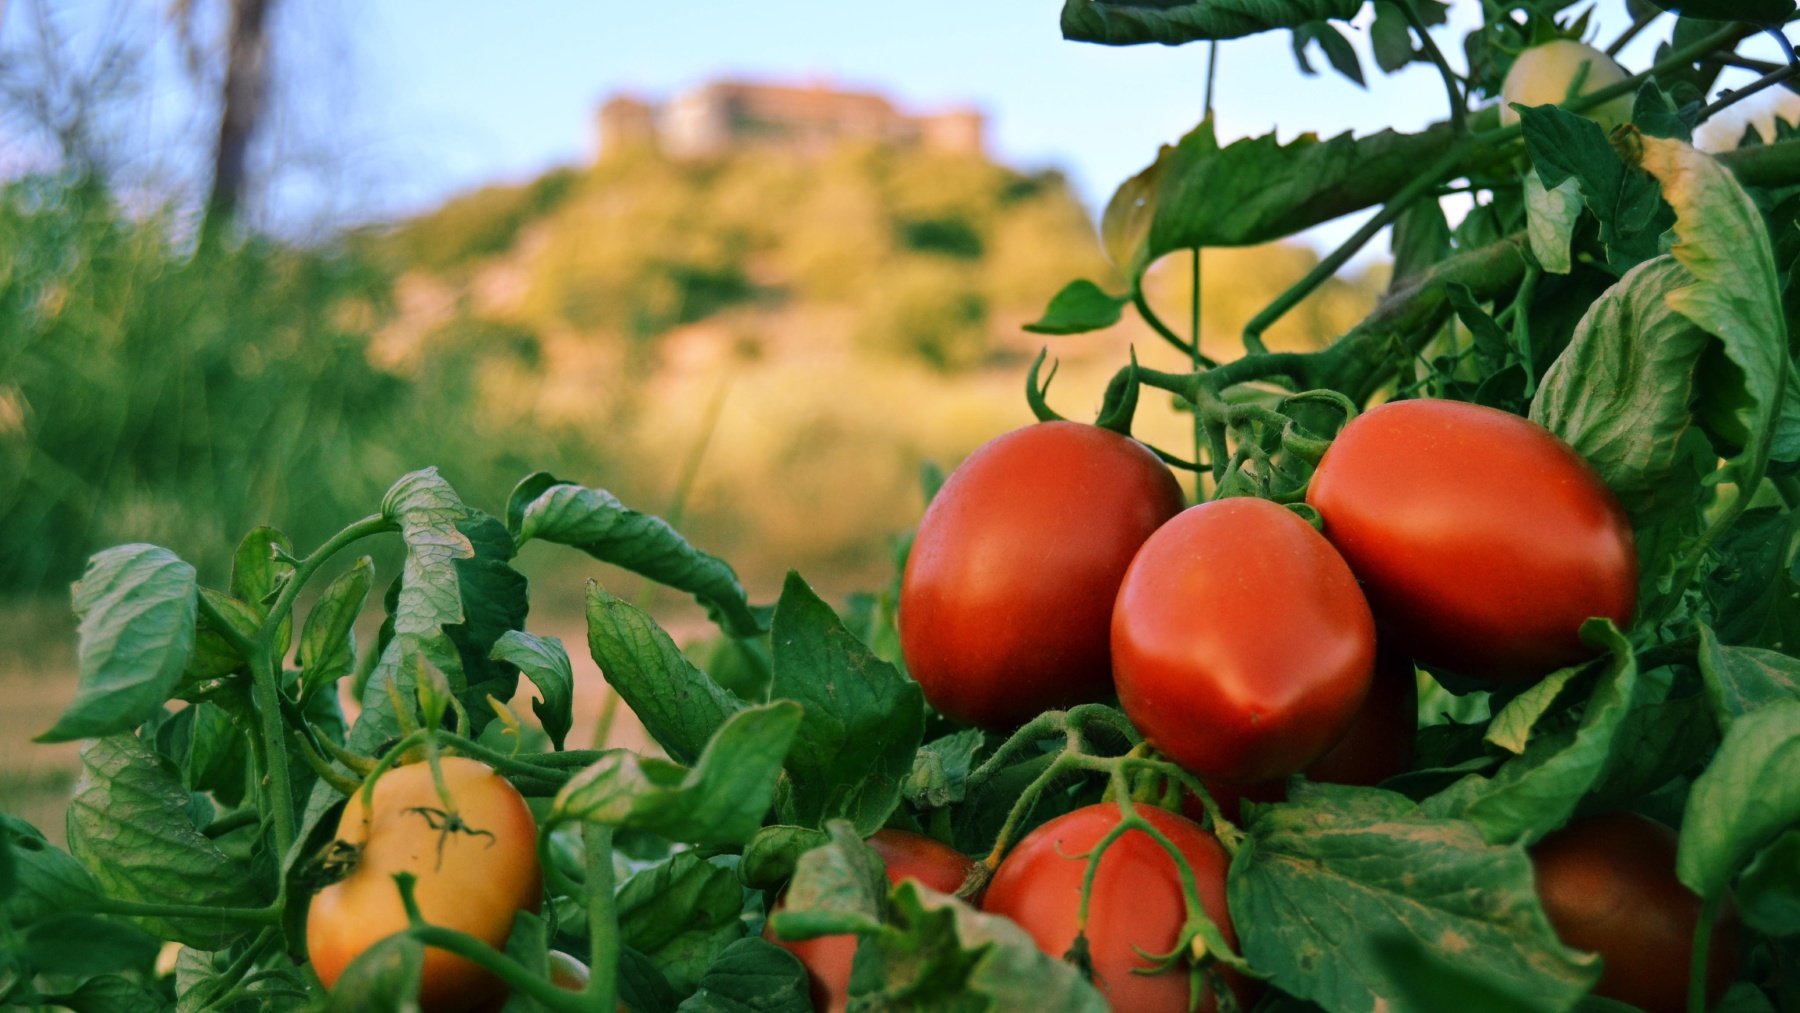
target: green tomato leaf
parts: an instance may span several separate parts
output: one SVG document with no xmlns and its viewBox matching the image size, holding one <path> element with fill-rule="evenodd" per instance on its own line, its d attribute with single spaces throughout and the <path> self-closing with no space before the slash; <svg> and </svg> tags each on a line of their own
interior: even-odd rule
<svg viewBox="0 0 1800 1013">
<path fill-rule="evenodd" d="M 25 963 L 40 974 L 59 974 L 86 976 L 111 972 L 150 970 L 161 947 L 160 940 L 129 924 L 98 916 L 81 914 L 65 914 L 58 917 L 36 923 L 25 930 L 18 953 Z"/>
<path fill-rule="evenodd" d="M 1523 754 L 1529 742 L 1531 729 L 1554 705 L 1572 679 L 1582 671 L 1582 665 L 1556 671 L 1510 701 L 1494 716 L 1484 740 L 1515 754 Z"/>
<path fill-rule="evenodd" d="M 650 736 L 678 762 L 691 763 L 707 742 L 726 720 L 743 709 L 744 703 L 691 663 L 668 636 L 647 614 L 607 592 L 596 582 L 588 585 L 587 612 L 589 650 L 606 680 L 643 724 Z"/>
<path fill-rule="evenodd" d="M 1413 60 L 1415 52 L 1409 25 L 1403 12 L 1397 4 L 1388 2 L 1379 2 L 1374 5 L 1375 14 L 1369 30 L 1370 42 L 1377 64 L 1384 73 L 1391 74 L 1403 68 Z"/>
<path fill-rule="evenodd" d="M 1342 76 L 1361 87 L 1366 88 L 1359 58 L 1350 43 L 1336 27 L 1325 21 L 1314 21 L 1295 27 L 1292 32 L 1291 47 L 1297 63 L 1303 74 L 1311 76 L 1316 73 L 1306 58 L 1306 50 L 1309 45 L 1317 42 L 1331 66 Z"/>
<path fill-rule="evenodd" d="M 620 938 L 628 946 L 647 956 L 672 988 L 683 995 L 694 991 L 706 970 L 727 946 L 745 935 L 745 926 L 738 916 L 743 906 L 743 892 L 737 876 L 729 869 L 707 861 L 692 852 L 680 852 L 662 864 L 632 876 L 619 889 L 616 900 Z"/>
<path fill-rule="evenodd" d="M 568 546 L 694 596 L 722 629 L 733 636 L 748 637 L 767 631 L 768 609 L 751 606 L 734 570 L 724 561 L 694 547 L 663 519 L 629 509 L 608 491 L 562 482 L 545 472 L 525 478 L 513 491 L 507 510 L 507 525 L 517 545 L 534 538 Z"/>
<path fill-rule="evenodd" d="M 446 626 L 461 623 L 464 618 L 455 561 L 473 557 L 476 551 L 457 525 L 468 516 L 468 510 L 434 467 L 405 475 L 388 491 L 382 503 L 382 515 L 399 525 L 407 550 L 395 606 L 392 610 L 392 629 L 397 634 L 431 634 Z"/>
<path fill-rule="evenodd" d="M 0 831 L 8 841 L 4 849 L 12 870 L 10 889 L 0 890 L 0 912 L 13 926 L 24 927 L 86 905 L 97 893 L 93 880 L 79 862 L 47 841 L 43 834 L 25 821 L 0 813 Z"/>
<path fill-rule="evenodd" d="M 1665 786 L 1704 760 L 1718 746 L 1719 733 L 1704 695 L 1694 694 L 1679 698 L 1648 700 L 1634 704 L 1619 724 L 1605 766 L 1576 811 L 1579 817 L 1618 810 Z M 1648 681 L 1639 681 L 1639 695 L 1647 697 Z"/>
<path fill-rule="evenodd" d="M 847 821 L 837 820 L 826 825 L 829 841 L 803 853 L 799 858 L 782 907 L 771 915 L 769 924 L 778 937 L 792 941 L 828 935 L 872 932 L 879 928 L 887 906 L 889 884 L 881 858 L 863 840 Z"/>
<path fill-rule="evenodd" d="M 329 1013 L 419 1013 L 418 994 L 422 983 L 424 947 L 409 936 L 396 934 L 370 946 L 347 967 L 330 993 Z"/>
<path fill-rule="evenodd" d="M 1756 508 L 1746 511 L 1714 542 L 1709 553 L 1710 566 L 1702 588 L 1717 639 L 1723 643 L 1768 648 L 1790 654 L 1800 649 L 1800 593 L 1789 565 L 1789 548 L 1795 517 L 1775 508 Z"/>
<path fill-rule="evenodd" d="M 1264 807 L 1232 863 L 1227 896 L 1245 957 L 1284 990 L 1330 1009 L 1394 1008 L 1415 986 L 1415 963 L 1396 958 L 1397 948 L 1455 952 L 1461 977 L 1475 987 L 1516 995 L 1533 1009 L 1567 1009 L 1598 979 L 1598 961 L 1573 952 L 1559 942 L 1536 897 L 1529 859 L 1520 845 L 1492 845 L 1466 820 L 1432 818 L 1401 796 L 1382 790 L 1301 783 L 1286 805 Z"/>
<path fill-rule="evenodd" d="M 1506 762 L 1492 777 L 1472 775 L 1424 803 L 1424 811 L 1433 816 L 1465 818 L 1475 824 L 1486 839 L 1494 843 L 1529 842 L 1566 822 L 1605 771 L 1614 741 L 1634 698 L 1638 677 L 1636 662 L 1628 641 L 1608 619 L 1590 619 L 1582 628 L 1583 639 L 1610 651 L 1585 704 L 1577 727 L 1565 734 L 1535 735 L 1524 754 Z"/>
<path fill-rule="evenodd" d="M 573 674 L 570 660 L 560 639 L 553 637 L 541 637 L 511 629 L 500 637 L 493 650 L 492 657 L 517 667 L 540 691 L 541 699 L 533 701 L 533 710 L 557 750 L 563 749 L 565 738 L 572 726 Z"/>
<path fill-rule="evenodd" d="M 1065 0 L 1060 20 L 1065 39 L 1112 45 L 1155 43 L 1173 45 L 1200 40 L 1220 40 L 1237 38 L 1276 29 L 1292 28 L 1321 19 L 1349 20 L 1363 8 L 1362 0 Z"/>
<path fill-rule="evenodd" d="M 442 631 L 456 649 L 458 665 L 443 670 L 454 677 L 460 671 L 462 684 L 457 691 L 478 733 L 493 714 L 484 701 L 489 694 L 503 701 L 512 698 L 518 686 L 518 670 L 510 661 L 494 656 L 494 647 L 507 633 L 523 629 L 528 611 L 527 579 L 510 565 L 515 552 L 513 541 L 500 520 L 473 509 L 457 526 L 475 552 L 472 557 L 456 559 L 457 589 L 461 600 L 463 622 L 445 626 Z"/>
<path fill-rule="evenodd" d="M 1681 881 L 1704 898 L 1718 897 L 1749 858 L 1785 830 L 1800 823 L 1800 700 L 1786 700 L 1761 707 L 1732 720 L 1711 763 L 1693 782 L 1683 819 L 1677 869 Z"/>
<path fill-rule="evenodd" d="M 248 670 L 248 661 L 214 624 L 210 616 L 201 611 L 197 620 L 194 648 L 175 691 L 178 696 L 194 698 L 213 688 L 212 681 L 233 672 Z M 259 633 L 265 611 L 228 595 L 201 586 L 197 593 L 238 634 L 254 640 Z"/>
<path fill-rule="evenodd" d="M 890 925 L 863 943 L 854 964 L 851 985 L 852 1001 L 873 1002 L 872 1008 L 912 1011 L 1029 1009 L 1041 1013 L 1105 1013 L 1110 1006 L 1073 965 L 1042 953 L 1023 930 L 1006 918 L 980 913 L 964 903 L 908 879 L 893 890 Z"/>
<path fill-rule="evenodd" d="M 1067 284 L 1054 295 L 1039 320 L 1025 325 L 1023 329 L 1032 333 L 1052 335 L 1065 335 L 1089 332 L 1111 327 L 1119 321 L 1123 307 L 1131 300 L 1129 295 L 1113 296 L 1086 279 L 1078 279 Z"/>
<path fill-rule="evenodd" d="M 948 735 L 921 746 L 902 788 L 903 794 L 908 801 L 919 808 L 931 809 L 940 808 L 962 801 L 966 795 L 968 777 L 975 766 L 975 757 L 986 742 L 982 732 L 976 729 L 966 729 Z"/>
<path fill-rule="evenodd" d="M 1724 645 L 1710 628 L 1702 624 L 1699 628 L 1700 643 L 1698 657 L 1701 672 L 1718 721 L 1723 725 L 1768 705 L 1800 700 L 1800 660 L 1780 652 L 1751 647 L 1733 647 Z"/>
<path fill-rule="evenodd" d="M 811 828 L 786 825 L 771 825 L 760 828 L 745 846 L 738 869 L 740 877 L 747 886 L 758 889 L 773 889 L 780 886 L 793 876 L 799 857 L 806 852 L 827 843 L 829 838 L 825 832 Z"/>
<path fill-rule="evenodd" d="M 38 737 L 38 742 L 60 742 L 104 736 L 132 729 L 158 711 L 174 692 L 194 647 L 197 586 L 194 568 L 163 548 L 135 543 L 106 550 L 91 557 L 86 572 L 73 588 L 73 606 L 79 620 L 78 643 L 79 679 L 74 700 L 52 728 Z"/>
<path fill-rule="evenodd" d="M 1778 936 L 1790 936 L 1800 933 L 1800 830 L 1791 830 L 1781 836 L 1756 857 L 1738 880 L 1734 895 L 1739 914 L 1745 922 L 1761 933 Z"/>
<path fill-rule="evenodd" d="M 1588 118 L 1554 106 L 1524 107 L 1521 118 L 1527 152 L 1544 188 L 1559 189 L 1568 179 L 1577 179 L 1582 197 L 1600 224 L 1600 237 L 1613 271 L 1621 273 L 1661 252 L 1661 239 L 1675 218 L 1663 201 L 1656 181 L 1623 161 L 1611 145 L 1603 128 Z"/>
<path fill-rule="evenodd" d="M 1581 183 L 1572 175 L 1553 188 L 1547 188 L 1537 170 L 1531 169 L 1524 176 L 1525 205 L 1527 216 L 1527 235 L 1531 254 L 1544 270 L 1553 274 L 1569 274 L 1572 269 L 1571 246 L 1574 228 L 1582 210 Z"/>
<path fill-rule="evenodd" d="M 911 769 L 924 729 L 924 704 L 920 688 L 874 654 L 846 628 L 835 612 L 796 574 L 789 573 L 771 625 L 773 671 L 772 698 L 798 701 L 805 712 L 787 760 L 786 822 L 817 827 L 832 818 L 850 818 L 860 834 L 871 834 L 882 827 L 901 799 L 901 784 Z"/>
<path fill-rule="evenodd" d="M 1396 221 L 1391 234 L 1391 250 L 1394 262 L 1388 291 L 1396 291 L 1407 281 L 1418 276 L 1447 257 L 1450 252 L 1450 229 L 1441 205 L 1437 201 L 1421 200 L 1409 207 Z"/>
<path fill-rule="evenodd" d="M 1667 302 L 1671 294 L 1693 280 L 1687 269 L 1665 255 L 1636 266 L 1592 304 L 1577 325 L 1570 342 L 1547 371 L 1531 405 L 1530 418 L 1546 427 L 1588 461 L 1617 495 L 1639 529 L 1692 508 L 1700 492 L 1699 481 L 1714 459 L 1710 446 L 1694 425 L 1690 409 L 1697 361 L 1712 339 Z"/>
<path fill-rule="evenodd" d="M 68 812 L 67 831 L 71 851 L 108 896 L 135 902 L 230 907 L 251 907 L 263 901 L 246 868 L 231 860 L 194 825 L 190 812 L 190 796 L 177 774 L 135 735 L 123 734 L 93 741 L 81 750 L 82 771 Z M 224 945 L 244 933 L 243 925 L 220 919 L 142 918 L 139 923 L 158 936 L 210 950 Z"/>
<path fill-rule="evenodd" d="M 165 1008 L 165 1002 L 161 996 L 128 979 L 113 974 L 88 979 L 72 992 L 39 996 L 37 1002 L 79 1013 L 161 1013 Z"/>
<path fill-rule="evenodd" d="M 300 681 L 302 696 L 306 697 L 331 686 L 354 669 L 355 662 L 355 641 L 353 626 L 364 605 L 373 580 L 373 561 L 364 555 L 350 569 L 333 580 L 312 607 L 302 628 L 298 659 L 301 669 Z"/>
<path fill-rule="evenodd" d="M 1736 370 L 1720 367 L 1701 374 L 1698 411 L 1717 428 L 1733 428 L 1745 435 L 1743 452 L 1728 461 L 1727 475 L 1742 488 L 1753 489 L 1761 482 L 1775 421 L 1787 386 L 1787 328 L 1771 242 L 1759 210 L 1731 173 L 1715 159 L 1678 140 L 1640 136 L 1641 166 L 1661 183 L 1663 195 L 1676 212 L 1674 230 L 1677 240 L 1670 252 L 1691 274 L 1692 282 L 1668 293 L 1667 306 L 1720 340 L 1725 357 Z"/>
<path fill-rule="evenodd" d="M 1134 278 L 1163 254 L 1200 247 L 1249 245 L 1273 240 L 1389 199 L 1419 171 L 1420 165 L 1438 158 L 1455 140 L 1448 128 L 1435 128 L 1419 134 L 1379 133 L 1358 139 L 1346 134 L 1324 141 L 1308 133 L 1284 145 L 1272 134 L 1218 145 L 1213 120 L 1204 120 L 1174 146 L 1164 146 L 1151 166 L 1120 186 L 1101 219 L 1103 242 L 1114 263 Z"/>
<path fill-rule="evenodd" d="M 1393 1008 L 1407 1010 L 1437 1010 L 1454 1009 L 1462 1013 L 1540 1013 L 1564 1007 L 1549 1005 L 1526 989 L 1474 973 L 1463 966 L 1460 957 L 1438 948 L 1427 946 L 1417 937 L 1384 937 L 1375 941 L 1374 953 L 1388 979 L 1396 987 Z"/>
<path fill-rule="evenodd" d="M 780 700 L 764 706 L 748 708 L 732 716 L 719 729 L 691 769 L 668 761 L 645 757 L 626 751 L 611 751 L 572 778 L 556 795 L 552 815 L 648 832 L 675 840 L 701 844 L 740 845 L 751 838 L 770 810 L 783 760 L 803 718 L 801 706 Z"/>
<path fill-rule="evenodd" d="M 620 949 L 618 974 L 619 1000 L 628 1010 L 666 1010 L 676 1008 L 681 999 L 649 958 L 631 947 L 625 946 Z"/>
<path fill-rule="evenodd" d="M 253 608 L 258 620 L 267 616 L 270 605 L 293 573 L 292 543 L 286 534 L 267 526 L 254 529 L 245 535 L 234 552 L 232 573 L 228 587 L 231 596 Z M 292 616 L 284 620 L 277 634 L 275 654 L 279 657 L 285 657 L 292 635 Z"/>
<path fill-rule="evenodd" d="M 807 970 L 792 953 L 759 937 L 746 937 L 726 947 L 700 978 L 697 991 L 678 1006 L 677 1013 L 812 1013 L 813 1007 Z"/>
</svg>

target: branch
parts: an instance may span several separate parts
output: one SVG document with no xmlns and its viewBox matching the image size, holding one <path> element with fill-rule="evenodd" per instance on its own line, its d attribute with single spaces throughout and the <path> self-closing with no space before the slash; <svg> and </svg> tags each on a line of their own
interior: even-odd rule
<svg viewBox="0 0 1800 1013">
<path fill-rule="evenodd" d="M 1696 124 L 1702 123 L 1719 112 L 1772 86 L 1786 82 L 1800 75 L 1800 62 L 1783 66 L 1779 69 L 1766 74 L 1742 88 L 1723 91 L 1717 99 L 1700 110 L 1696 118 Z"/>
</svg>

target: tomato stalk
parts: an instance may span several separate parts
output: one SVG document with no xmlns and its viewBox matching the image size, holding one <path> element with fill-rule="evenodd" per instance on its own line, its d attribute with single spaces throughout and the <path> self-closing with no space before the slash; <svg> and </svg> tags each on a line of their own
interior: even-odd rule
<svg viewBox="0 0 1800 1013">
<path fill-rule="evenodd" d="M 1157 828 L 1139 815 L 1131 798 L 1125 771 L 1133 762 L 1159 767 L 1169 766 L 1160 762 L 1121 757 L 1107 764 L 1121 818 L 1096 844 L 1088 856 L 1077 917 L 1078 935 L 1085 934 L 1092 892 L 1103 854 L 1115 842 L 1133 829 L 1145 833 L 1172 858 L 1181 881 L 1187 920 L 1174 948 L 1167 954 L 1143 954 L 1156 963 L 1159 972 L 1163 972 L 1191 952 L 1201 961 L 1217 961 L 1245 973 L 1254 973 L 1246 962 L 1231 950 L 1217 926 L 1206 913 L 1200 901 L 1197 880 L 1189 863 L 1178 847 Z"/>
<path fill-rule="evenodd" d="M 521 963 L 471 935 L 425 922 L 413 894 L 416 879 L 411 873 L 397 873 L 393 876 L 409 921 L 407 935 L 426 946 L 443 950 L 477 965 L 494 975 L 516 993 L 522 993 L 558 1013 L 581 1013 L 592 1008 L 583 993 L 568 991 L 533 973 Z"/>
<path fill-rule="evenodd" d="M 1716 896 L 1704 900 L 1695 928 L 1691 952 L 1687 999 L 1688 1013 L 1706 1013 L 1707 970 L 1713 928 L 1721 903 L 1721 898 Z"/>
<path fill-rule="evenodd" d="M 582 829 L 587 877 L 587 902 L 591 976 L 584 994 L 587 1009 L 612 1010 L 616 1001 L 617 975 L 621 942 L 614 897 L 613 828 L 587 822 Z"/>
</svg>

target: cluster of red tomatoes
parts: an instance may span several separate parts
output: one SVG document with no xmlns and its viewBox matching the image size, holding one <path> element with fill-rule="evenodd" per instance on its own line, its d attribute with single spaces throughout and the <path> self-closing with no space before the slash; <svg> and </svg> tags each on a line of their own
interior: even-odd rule
<svg viewBox="0 0 1800 1013">
<path fill-rule="evenodd" d="M 923 518 L 903 582 L 901 643 L 910 671 L 940 714 L 1004 732 L 1042 712 L 1112 696 L 1155 749 L 1203 780 L 1231 819 L 1240 797 L 1279 800 L 1291 775 L 1369 786 L 1408 768 L 1417 721 L 1415 659 L 1494 686 L 1522 684 L 1590 655 L 1577 630 L 1591 616 L 1630 621 L 1638 579 L 1630 527 L 1615 498 L 1581 458 L 1542 428 L 1508 413 L 1446 401 L 1401 401 L 1372 409 L 1345 427 L 1319 464 L 1307 496 L 1324 534 L 1288 508 L 1257 498 L 1222 499 L 1187 508 L 1171 472 L 1145 447 L 1108 430 L 1066 422 L 1041 423 L 994 439 L 952 474 Z M 358 855 L 353 873 L 313 898 L 306 935 L 313 965 L 328 988 L 363 950 L 408 925 L 391 874 L 413 871 L 421 916 L 503 946 L 516 911 L 537 909 L 542 894 L 531 813 L 515 789 L 483 764 L 456 757 L 440 760 L 441 785 L 424 763 L 396 768 L 348 802 L 337 833 Z M 1079 913 L 1091 852 L 1123 818 L 1117 803 L 1101 803 L 1051 819 L 1018 841 L 986 884 L 982 908 L 1017 922 L 1045 952 L 1061 958 L 1082 938 L 1095 982 L 1117 1010 L 1188 1011 L 1190 975 L 1179 965 L 1156 974 L 1149 956 L 1174 950 L 1188 916 L 1176 863 L 1150 835 L 1130 831 L 1109 846 L 1094 873 L 1085 924 Z M 1533 854 L 1544 910 L 1565 942 L 1607 958 L 1599 992 L 1653 1010 L 1680 1009 L 1700 902 L 1674 878 L 1675 835 L 1666 827 L 1627 813 L 1579 821 L 1540 842 Z M 1238 944 L 1225 897 L 1228 854 L 1202 821 L 1142 804 L 1135 810 L 1178 850 L 1195 876 L 1199 903 L 1233 948 Z M 912 878 L 945 893 L 962 887 L 976 863 L 946 845 L 916 834 L 884 829 L 870 840 L 894 882 Z M 470 963 L 435 948 L 425 956 L 423 1009 L 476 1009 L 501 999 L 501 984 Z M 782 943 L 807 965 L 819 1009 L 846 1008 L 855 936 Z M 1715 997 L 1732 973 L 1730 923 L 1715 934 L 1709 979 Z M 579 963 L 562 957 L 557 983 L 580 988 Z M 1251 983 L 1229 973 L 1222 979 L 1247 1007 Z M 1201 1009 L 1216 1009 L 1207 977 Z"/>
<path fill-rule="evenodd" d="M 1368 786 L 1408 769 L 1417 721 L 1415 660 L 1496 687 L 1521 685 L 1592 655 L 1578 631 L 1590 616 L 1628 625 L 1636 602 L 1637 566 L 1630 524 L 1613 494 L 1580 456 L 1540 426 L 1507 412 L 1456 402 L 1420 400 L 1382 404 L 1347 424 L 1320 462 L 1307 493 L 1324 533 L 1287 507 L 1253 497 L 1216 500 L 1185 509 L 1174 475 L 1144 446 L 1108 430 L 1067 422 L 1046 422 L 1003 435 L 978 450 L 949 477 L 923 517 L 904 578 L 899 615 L 904 659 L 934 709 L 961 722 L 1003 732 L 1044 711 L 1116 695 L 1125 713 L 1155 749 L 1208 784 L 1230 817 L 1240 797 L 1279 800 L 1291 775 Z M 1568 828 L 1541 847 L 1539 885 L 1552 921 L 1570 944 L 1598 950 L 1637 973 L 1609 974 L 1600 991 L 1631 978 L 1680 1001 L 1699 902 L 1676 882 L 1668 830 L 1630 816 Z M 1100 861 L 1085 932 L 1097 983 L 1119 1010 L 1188 1009 L 1187 974 L 1146 975 L 1144 954 L 1166 952 L 1186 918 L 1173 860 L 1144 834 L 1128 832 Z M 992 880 L 983 906 L 1018 921 L 1046 952 L 1061 956 L 1073 941 L 1086 852 L 1120 817 L 1114 805 L 1078 810 L 1037 828 L 1007 856 Z M 1149 818 L 1183 852 L 1202 884 L 1202 906 L 1233 942 L 1224 889 L 1225 852 L 1197 822 L 1156 809 Z M 1647 902 L 1660 914 L 1623 919 L 1594 905 L 1595 893 Z M 1610 894 L 1595 884 L 1617 862 L 1621 837 L 1627 853 L 1648 857 L 1610 879 Z"/>
</svg>

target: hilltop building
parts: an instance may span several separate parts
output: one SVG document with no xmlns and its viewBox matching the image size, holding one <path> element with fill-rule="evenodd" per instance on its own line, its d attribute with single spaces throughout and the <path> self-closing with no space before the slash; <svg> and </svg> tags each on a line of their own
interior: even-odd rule
<svg viewBox="0 0 1800 1013">
<path fill-rule="evenodd" d="M 923 115 L 906 114 L 882 95 L 838 89 L 825 84 L 795 85 L 715 81 L 657 104 L 625 93 L 608 99 L 598 110 L 598 137 L 601 157 L 634 147 L 651 146 L 674 158 L 703 158 L 746 147 L 771 147 L 816 155 L 846 140 L 872 140 L 904 147 L 977 155 L 984 153 L 985 116 L 978 110 L 964 107 Z"/>
</svg>

